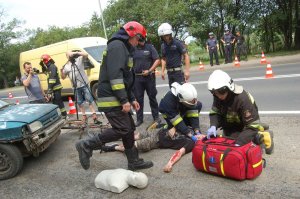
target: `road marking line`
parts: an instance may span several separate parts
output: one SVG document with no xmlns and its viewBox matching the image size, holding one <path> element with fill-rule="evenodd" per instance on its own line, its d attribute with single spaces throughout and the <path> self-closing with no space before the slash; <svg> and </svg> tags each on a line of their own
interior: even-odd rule
<svg viewBox="0 0 300 199">
<path fill-rule="evenodd" d="M 300 114 L 300 110 L 298 111 L 259 111 L 259 114 L 268 115 L 281 115 L 279 114 L 283 115 L 287 115 L 285 114 L 291 115 L 295 115 Z M 210 113 L 207 111 L 201 111 L 200 114 L 203 115 L 207 115 Z M 149 112 L 145 112 L 142 114 L 146 115 L 150 115 L 153 113 Z M 95 112 L 98 114 L 105 114 L 102 112 Z M 92 112 L 86 112 L 86 114 L 92 114 Z M 83 113 L 79 112 L 77 113 L 80 115 Z M 132 113 L 136 114 L 135 112 Z"/>
<path fill-rule="evenodd" d="M 235 82 L 240 81 L 248 81 L 264 79 L 264 80 L 266 79 L 265 76 L 261 76 L 259 77 L 255 77 L 243 78 L 239 78 L 233 79 Z M 289 75 L 277 75 L 272 78 L 274 79 L 287 78 L 300 77 L 300 74 L 291 74 Z M 188 82 L 195 85 L 202 84 L 207 84 L 208 81 L 198 81 L 194 82 Z M 155 86 L 157 87 L 167 87 L 170 85 L 168 84 L 161 84 L 159 85 Z"/>
</svg>

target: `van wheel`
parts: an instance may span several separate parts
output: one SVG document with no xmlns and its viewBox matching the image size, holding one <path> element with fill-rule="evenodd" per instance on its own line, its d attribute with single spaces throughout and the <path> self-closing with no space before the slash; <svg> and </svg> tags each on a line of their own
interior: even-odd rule
<svg viewBox="0 0 300 199">
<path fill-rule="evenodd" d="M 92 87 L 92 93 L 96 100 L 97 99 L 98 99 L 97 95 L 98 83 L 94 83 Z"/>
<path fill-rule="evenodd" d="M 4 144 L 0 144 L 0 180 L 11 178 L 15 176 L 21 170 L 23 166 L 23 159 L 22 155 L 20 151 L 16 146 L 12 145 Z"/>
</svg>

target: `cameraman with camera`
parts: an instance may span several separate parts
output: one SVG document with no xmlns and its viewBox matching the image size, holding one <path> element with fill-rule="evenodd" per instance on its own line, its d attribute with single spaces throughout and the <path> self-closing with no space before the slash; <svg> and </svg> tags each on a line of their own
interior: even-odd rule
<svg viewBox="0 0 300 199">
<path fill-rule="evenodd" d="M 84 103 L 86 100 L 89 104 L 89 107 L 93 114 L 92 115 L 95 124 L 99 124 L 102 122 L 98 121 L 95 109 L 92 104 L 94 100 L 90 90 L 88 87 L 88 78 L 84 70 L 84 61 L 88 56 L 88 54 L 84 52 L 78 51 L 68 51 L 66 54 L 68 61 L 61 70 L 61 78 L 64 79 L 68 76 L 72 82 L 73 88 L 75 91 L 75 98 L 79 106 L 80 110 L 82 113 L 82 118 L 83 122 L 87 122 L 87 117 L 85 111 Z"/>
<path fill-rule="evenodd" d="M 21 78 L 21 80 L 24 86 L 26 94 L 27 94 L 29 101 L 29 103 L 34 104 L 45 103 L 49 101 L 48 97 L 45 94 L 43 89 L 42 89 L 38 75 L 36 75 L 40 72 L 36 68 L 32 68 L 32 66 L 30 62 L 25 62 L 23 65 L 23 67 L 25 72 L 24 74 Z"/>
</svg>

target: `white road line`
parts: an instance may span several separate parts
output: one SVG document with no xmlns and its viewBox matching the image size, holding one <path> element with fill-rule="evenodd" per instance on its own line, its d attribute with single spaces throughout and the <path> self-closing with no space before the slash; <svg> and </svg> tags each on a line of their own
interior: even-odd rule
<svg viewBox="0 0 300 199">
<path fill-rule="evenodd" d="M 261 76 L 259 77 L 254 77 L 244 78 L 240 78 L 232 79 L 236 82 L 241 81 L 250 81 L 255 80 L 266 79 L 265 76 Z M 300 77 L 300 74 L 291 74 L 289 75 L 277 75 L 272 78 L 274 79 L 287 78 Z M 207 84 L 207 81 L 198 81 L 194 82 L 188 82 L 195 85 L 202 84 Z M 157 87 L 167 87 L 170 85 L 166 84 L 161 84 L 159 85 L 155 86 Z"/>
<path fill-rule="evenodd" d="M 259 111 L 259 114 L 266 115 L 295 115 L 300 114 L 300 110 L 298 111 Z M 201 110 L 200 115 L 208 115 L 209 113 L 208 111 L 204 111 L 202 112 Z M 144 112 L 144 115 L 150 115 L 153 113 L 149 112 Z M 86 112 L 86 114 L 92 114 L 92 112 Z M 79 112 L 77 113 L 80 115 L 83 113 Z M 97 114 L 101 114 L 100 113 L 101 112 L 96 112 Z M 101 113 L 102 114 L 103 114 L 105 113 Z M 134 113 L 135 115 L 135 112 Z"/>
</svg>

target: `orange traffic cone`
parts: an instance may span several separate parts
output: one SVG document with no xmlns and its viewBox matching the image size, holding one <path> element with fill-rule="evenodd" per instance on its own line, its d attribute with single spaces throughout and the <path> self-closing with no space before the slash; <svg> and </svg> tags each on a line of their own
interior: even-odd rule
<svg viewBox="0 0 300 199">
<path fill-rule="evenodd" d="M 19 105 L 20 104 L 18 99 L 17 101 L 16 99 L 16 105 Z"/>
<path fill-rule="evenodd" d="M 199 69 L 197 70 L 204 70 L 204 65 L 201 61 L 200 59 L 199 64 Z"/>
<path fill-rule="evenodd" d="M 12 93 L 8 93 L 8 98 L 13 98 L 13 97 Z"/>
<path fill-rule="evenodd" d="M 267 61 L 263 51 L 262 50 L 262 55 L 260 63 L 263 64 L 267 64 Z"/>
<path fill-rule="evenodd" d="M 236 55 L 235 57 L 234 66 L 236 67 L 240 67 L 240 63 Z"/>
<path fill-rule="evenodd" d="M 268 62 L 266 70 L 266 73 L 265 78 L 273 78 L 274 76 L 273 75 L 272 68 L 270 62 Z"/>
<path fill-rule="evenodd" d="M 69 110 L 68 114 L 76 114 L 76 109 L 74 103 L 75 102 L 73 102 L 71 97 L 67 98 L 69 99 L 69 106 L 70 110 Z"/>
<path fill-rule="evenodd" d="M 160 71 L 157 69 L 155 69 L 155 75 L 158 76 L 160 75 Z"/>
</svg>

